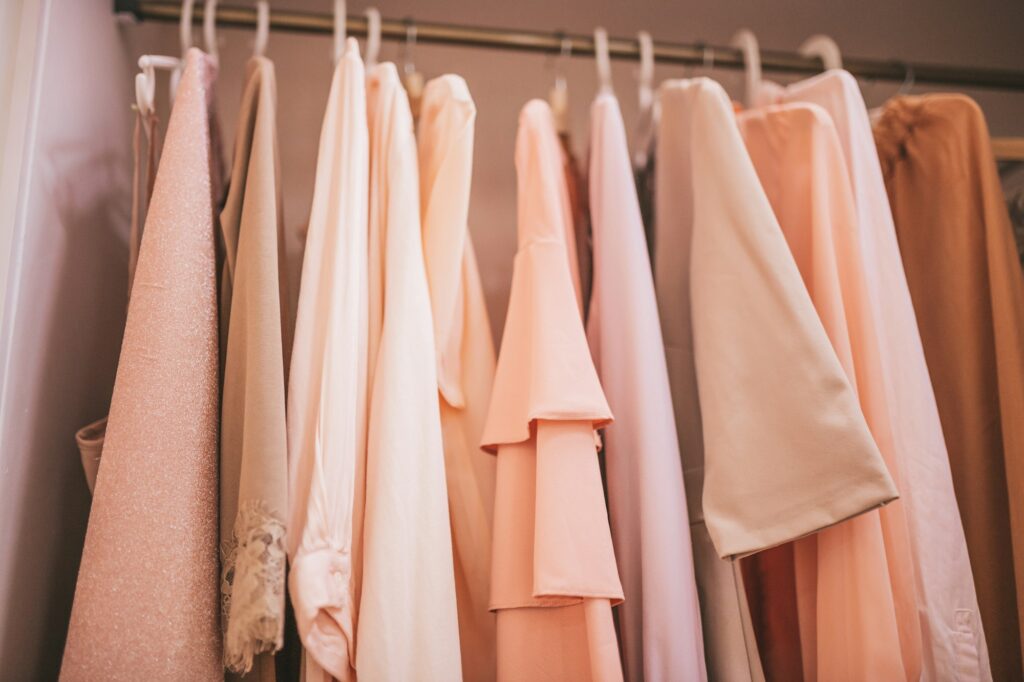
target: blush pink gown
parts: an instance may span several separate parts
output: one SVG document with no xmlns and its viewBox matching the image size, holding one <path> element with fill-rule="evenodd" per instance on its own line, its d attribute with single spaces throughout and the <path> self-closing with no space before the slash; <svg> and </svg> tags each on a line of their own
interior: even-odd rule
<svg viewBox="0 0 1024 682">
<path fill-rule="evenodd" d="M 511 681 L 622 680 L 622 673 L 611 607 L 623 599 L 616 567 L 597 458 L 597 429 L 612 419 L 589 354 L 566 246 L 570 234 L 571 214 L 552 113 L 545 101 L 533 100 L 521 111 L 516 146 L 518 186 L 518 242 L 509 307 L 483 443 L 497 454 L 491 608 L 497 611 L 497 679 Z"/>
</svg>

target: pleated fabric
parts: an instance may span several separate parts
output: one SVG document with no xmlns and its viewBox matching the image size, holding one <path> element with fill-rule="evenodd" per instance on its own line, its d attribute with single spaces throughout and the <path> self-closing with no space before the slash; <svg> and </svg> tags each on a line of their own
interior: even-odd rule
<svg viewBox="0 0 1024 682">
<path fill-rule="evenodd" d="M 286 540 L 290 562 L 289 591 L 304 649 L 303 672 L 304 680 L 355 679 L 356 562 L 353 558 L 353 536 L 357 473 L 366 452 L 367 424 L 367 271 L 368 141 L 364 71 L 355 39 L 351 37 L 335 69 L 321 133 L 313 200 L 306 242 L 289 378 L 288 405 L 289 509 Z"/>
<path fill-rule="evenodd" d="M 755 168 L 826 331 L 860 402 L 872 434 L 897 482 L 901 452 L 895 449 L 880 357 L 881 351 L 871 313 L 853 196 L 838 136 L 828 113 L 816 105 L 796 103 L 745 112 L 739 116 L 739 125 Z M 788 638 L 798 640 L 797 659 L 802 651 L 804 680 L 919 680 L 921 671 L 921 638 L 908 527 L 901 500 L 879 511 L 865 514 L 797 542 L 795 547 L 779 547 L 768 552 L 790 555 L 788 561 L 773 560 L 772 571 L 794 570 L 799 629 Z M 785 608 L 768 577 L 763 577 L 763 593 L 748 592 L 752 611 Z M 750 570 L 757 571 L 759 557 L 750 558 Z M 778 633 L 774 638 L 779 643 L 787 637 Z"/>
<path fill-rule="evenodd" d="M 993 680 L 1024 679 L 1021 654 L 1024 611 L 1024 455 L 1024 284 L 983 114 L 973 101 L 959 94 L 896 98 L 885 105 L 874 132 L 907 280 L 943 428 L 987 641 Z M 965 677 L 984 665 L 984 651 L 973 633 L 980 630 L 973 611 L 957 610 L 952 642 L 962 656 Z"/>
<path fill-rule="evenodd" d="M 878 358 L 889 426 L 887 439 L 872 425 L 874 435 L 883 451 L 890 450 L 897 468 L 902 505 L 908 522 L 922 644 L 922 680 L 944 680 L 975 669 L 983 680 L 991 679 L 984 635 L 967 547 L 953 486 L 950 463 L 907 282 L 867 110 L 856 79 L 844 70 L 833 70 L 784 88 L 764 80 L 759 99 L 765 102 L 809 102 L 823 107 L 836 127 L 852 187 L 869 313 L 878 341 Z M 862 386 L 861 397 L 871 399 Z"/>
<path fill-rule="evenodd" d="M 661 124 L 658 136 L 656 194 L 656 284 L 689 506 L 709 679 L 764 679 L 738 569 L 724 558 L 746 555 L 810 534 L 885 504 L 896 497 L 895 487 L 868 429 L 853 390 L 822 325 L 743 144 L 730 103 L 721 86 L 707 79 L 669 81 L 660 88 Z"/>
<path fill-rule="evenodd" d="M 681 464 L 653 279 L 632 171 L 622 114 L 614 95 L 604 92 L 592 103 L 589 158 L 590 212 L 593 235 L 594 275 L 587 326 L 589 344 L 607 400 L 617 419 L 604 429 L 604 451 L 612 536 L 626 601 L 616 609 L 626 674 L 628 680 L 705 681 L 704 648 Z"/>
<path fill-rule="evenodd" d="M 476 108 L 465 82 L 460 76 L 445 75 L 428 82 L 424 90 L 418 127 L 420 197 L 424 255 L 431 300 L 437 356 L 437 371 L 454 564 L 463 678 L 472 681 L 494 680 L 496 673 L 495 615 L 489 611 L 489 590 L 496 459 L 479 446 L 494 379 L 495 355 L 483 292 L 467 222 L 470 192 Z"/>
<path fill-rule="evenodd" d="M 622 680 L 622 673 L 611 607 L 622 600 L 622 589 L 616 568 L 597 457 L 597 429 L 612 420 L 588 350 L 570 263 L 571 213 L 552 112 L 545 102 L 533 99 L 521 110 L 516 147 L 518 190 L 518 244 L 508 313 L 482 445 L 497 453 L 491 608 L 497 611 L 497 676 L 499 680 Z"/>
<path fill-rule="evenodd" d="M 393 62 L 374 66 L 367 76 L 367 111 L 370 140 L 370 185 L 371 243 L 378 245 L 380 258 L 370 270 L 370 278 L 379 288 L 380 329 L 373 327 L 377 342 L 372 368 L 361 552 L 362 559 L 355 667 L 360 678 L 370 680 L 459 680 L 462 676 L 452 543 L 442 436 L 431 303 L 425 267 L 420 218 L 418 161 L 410 104 Z"/>
<path fill-rule="evenodd" d="M 215 208 L 218 189 L 211 136 L 212 95 L 215 67 L 202 51 L 190 49 L 169 123 L 138 257 L 123 342 L 61 670 L 63 680 L 214 680 L 223 678 L 219 598 L 217 456 L 219 404 L 217 281 L 215 250 Z"/>
</svg>

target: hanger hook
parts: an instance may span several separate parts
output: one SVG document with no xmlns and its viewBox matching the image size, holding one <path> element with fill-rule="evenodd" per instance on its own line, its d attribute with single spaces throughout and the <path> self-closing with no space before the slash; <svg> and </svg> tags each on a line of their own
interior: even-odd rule
<svg viewBox="0 0 1024 682">
<path fill-rule="evenodd" d="M 215 66 L 219 66 L 219 52 L 217 43 L 216 28 L 216 16 L 218 0 L 205 0 L 204 6 L 203 25 L 204 40 L 206 49 Z"/>
<path fill-rule="evenodd" d="M 567 85 L 565 74 L 565 66 L 572 54 L 572 40 L 562 31 L 558 31 L 556 35 L 559 39 L 560 46 L 559 51 L 554 60 L 555 78 L 554 90 L 559 91 L 566 91 Z"/>
<path fill-rule="evenodd" d="M 904 95 L 908 93 L 914 85 L 915 81 L 915 76 L 913 66 L 908 62 L 903 62 L 905 73 L 905 77 L 896 95 Z"/>
<path fill-rule="evenodd" d="M 406 39 L 402 51 L 403 72 L 408 75 L 415 72 L 415 65 L 413 59 L 413 51 L 415 47 L 417 38 L 417 27 L 415 21 L 410 17 L 405 20 L 406 26 Z"/>
<path fill-rule="evenodd" d="M 641 111 L 645 111 L 650 107 L 653 100 L 653 84 L 655 61 L 653 39 L 648 31 L 639 31 L 637 37 L 640 60 L 638 76 L 638 98 Z"/>
<path fill-rule="evenodd" d="M 761 63 L 759 46 L 756 37 L 750 29 L 741 29 L 733 37 L 730 44 L 742 52 L 745 72 L 745 90 L 744 103 L 748 108 L 752 108 L 761 80 Z"/>
<path fill-rule="evenodd" d="M 339 62 L 345 50 L 346 36 L 346 31 L 347 9 L 345 0 L 334 0 L 333 29 L 334 46 L 333 47 L 333 58 L 335 65 Z"/>
<path fill-rule="evenodd" d="M 701 48 L 702 64 L 702 68 L 705 70 L 713 70 L 715 58 L 714 52 L 707 43 L 702 41 L 696 45 Z"/>
<path fill-rule="evenodd" d="M 184 58 L 185 54 L 192 45 L 192 25 L 194 4 L 194 0 L 183 0 L 179 26 L 179 35 L 181 47 L 182 58 Z"/>
<path fill-rule="evenodd" d="M 365 10 L 365 14 L 367 23 L 367 38 L 365 64 L 367 69 L 373 66 L 377 63 L 381 42 L 381 15 L 378 9 L 374 7 L 370 7 Z"/>
<path fill-rule="evenodd" d="M 599 83 L 600 92 L 610 92 L 612 88 L 611 72 L 609 50 L 607 31 L 602 27 L 597 27 L 594 32 L 593 44 L 594 44 L 595 59 Z"/>
<path fill-rule="evenodd" d="M 824 69 L 827 70 L 842 69 L 842 62 L 841 53 L 837 43 L 829 36 L 822 34 L 817 34 L 810 37 L 798 48 L 798 52 L 803 56 L 808 57 L 817 57 L 821 59 Z"/>
<path fill-rule="evenodd" d="M 270 12 L 268 0 L 257 0 L 256 6 L 257 12 L 257 30 L 254 45 L 254 56 L 260 57 L 264 56 L 269 37 L 270 23 Z"/>
</svg>

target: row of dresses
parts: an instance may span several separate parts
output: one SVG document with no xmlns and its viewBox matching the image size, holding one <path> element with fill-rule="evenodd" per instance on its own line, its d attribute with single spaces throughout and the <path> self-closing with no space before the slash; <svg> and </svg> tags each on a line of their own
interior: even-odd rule
<svg viewBox="0 0 1024 682">
<path fill-rule="evenodd" d="M 579 174 L 547 103 L 534 99 L 522 109 L 516 141 L 517 247 L 503 339 L 496 357 L 468 224 L 476 109 L 464 80 L 448 74 L 426 84 L 416 121 L 394 64 L 364 65 L 351 38 L 334 71 L 324 119 L 301 273 L 287 272 L 273 64 L 255 57 L 249 65 L 226 188 L 213 103 L 216 66 L 200 50 L 190 50 L 158 162 L 154 120 L 138 121 L 133 202 L 131 300 L 109 417 L 79 432 L 83 459 L 96 484 L 61 674 L 62 679 L 455 680 L 1006 680 L 1022 678 L 1019 588 L 1024 588 L 1024 510 L 1013 492 L 1024 474 L 1024 285 L 981 112 L 964 96 L 897 97 L 871 121 L 854 78 L 837 70 L 786 87 L 764 82 L 751 110 L 738 111 L 719 84 L 705 78 L 669 81 L 659 88 L 656 139 L 634 172 L 619 104 L 609 88 L 593 100 L 586 172 Z M 302 274 L 294 313 L 286 283 Z"/>
</svg>

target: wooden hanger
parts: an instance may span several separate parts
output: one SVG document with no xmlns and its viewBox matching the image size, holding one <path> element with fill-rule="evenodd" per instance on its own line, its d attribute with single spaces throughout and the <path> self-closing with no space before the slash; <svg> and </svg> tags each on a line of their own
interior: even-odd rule
<svg viewBox="0 0 1024 682">
<path fill-rule="evenodd" d="M 992 150 L 997 161 L 1024 161 L 1024 137 L 995 137 L 991 139 Z"/>
</svg>

